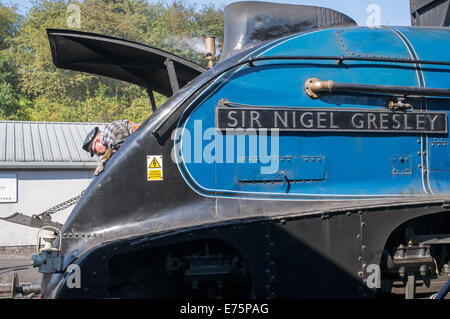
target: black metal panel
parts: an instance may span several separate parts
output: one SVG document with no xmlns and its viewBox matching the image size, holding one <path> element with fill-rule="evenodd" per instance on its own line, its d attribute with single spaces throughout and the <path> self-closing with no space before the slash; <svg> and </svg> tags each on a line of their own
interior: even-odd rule
<svg viewBox="0 0 450 319">
<path fill-rule="evenodd" d="M 296 33 L 319 29 L 342 26 L 356 26 L 356 22 L 347 16 L 336 11 L 326 8 L 311 6 L 296 5 L 249 1 L 243 1 L 234 3 L 227 6 L 224 11 L 225 33 L 224 45 L 221 58 L 223 60 L 245 49 L 265 41 Z"/>
<path fill-rule="evenodd" d="M 322 215 L 282 220 L 278 223 L 273 223 L 267 241 L 270 248 L 269 253 L 271 263 L 269 284 L 272 298 L 367 298 L 374 294 L 362 282 L 359 274 L 360 264 L 358 258 L 361 254 L 360 242 L 357 238 L 360 225 L 360 216 L 356 213 L 350 214 L 343 213 L 330 216 Z"/>
<path fill-rule="evenodd" d="M 410 0 L 411 22 L 413 26 L 433 26 L 444 27 L 449 26 L 450 22 L 450 0 Z"/>
<path fill-rule="evenodd" d="M 162 50 L 127 40 L 96 34 L 69 30 L 47 29 L 53 60 L 56 67 L 66 69 L 79 71 L 106 76 L 132 83 L 151 89 L 165 96 L 171 96 L 174 92 L 169 71 L 165 63 L 168 58 L 173 62 L 173 68 L 176 72 L 176 77 L 179 87 L 183 86 L 206 70 L 202 66 Z"/>
</svg>

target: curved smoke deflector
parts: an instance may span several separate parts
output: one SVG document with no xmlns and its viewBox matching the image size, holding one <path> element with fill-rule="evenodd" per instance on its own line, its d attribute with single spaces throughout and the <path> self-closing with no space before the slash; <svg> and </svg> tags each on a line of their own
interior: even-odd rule
<svg viewBox="0 0 450 319">
<path fill-rule="evenodd" d="M 245 1 L 233 3 L 225 7 L 224 14 L 225 31 L 224 36 L 224 45 L 221 58 L 223 60 L 259 43 L 291 34 L 317 29 L 321 29 L 334 27 L 353 26 L 357 25 L 355 21 L 349 17 L 341 13 L 331 9 L 320 7 L 299 5 L 281 4 L 267 2 Z"/>
</svg>

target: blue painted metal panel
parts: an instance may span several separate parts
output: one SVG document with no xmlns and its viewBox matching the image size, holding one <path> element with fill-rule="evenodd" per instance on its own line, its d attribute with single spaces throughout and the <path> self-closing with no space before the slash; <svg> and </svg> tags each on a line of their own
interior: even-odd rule
<svg viewBox="0 0 450 319">
<path fill-rule="evenodd" d="M 430 185 L 431 192 L 434 194 L 448 194 L 450 191 L 450 154 L 449 149 L 446 145 L 450 142 L 449 141 L 449 135 L 436 137 L 428 135 L 424 137 L 424 149 L 426 156 L 422 165 L 423 169 L 427 169 L 426 173 L 426 177 Z M 448 28 L 422 28 L 418 29 L 406 28 L 396 28 L 402 34 L 413 49 L 418 59 L 427 60 L 450 61 L 450 32 Z M 424 79 L 424 87 L 441 88 L 450 88 L 450 66 L 444 66 L 438 65 L 434 66 L 420 65 L 418 70 Z M 431 111 L 446 111 L 450 115 L 450 98 L 428 98 L 424 100 L 424 109 Z"/>
<path fill-rule="evenodd" d="M 271 196 L 278 199 L 280 194 L 291 198 L 344 197 L 355 196 L 361 198 L 379 196 L 426 195 L 429 181 L 422 173 L 423 154 L 422 149 L 423 136 L 419 134 L 322 133 L 298 132 L 276 136 L 260 134 L 223 135 L 215 131 L 214 108 L 223 97 L 232 102 L 256 106 L 343 109 L 364 109 L 375 110 L 386 109 L 388 98 L 383 96 L 327 95 L 315 100 L 308 98 L 303 89 L 304 82 L 311 77 L 339 82 L 420 87 L 420 80 L 415 66 L 400 63 L 392 64 L 381 62 L 346 61 L 342 66 L 329 61 L 273 61 L 258 62 L 255 67 L 243 66 L 232 74 L 222 78 L 212 92 L 201 94 L 195 102 L 196 106 L 187 119 L 178 125 L 182 130 L 182 164 L 185 178 L 196 190 L 205 195 L 220 196 Z M 256 51 L 252 56 L 321 55 L 328 56 L 332 55 L 377 56 L 396 58 L 411 58 L 411 51 L 400 36 L 392 29 L 345 28 L 318 31 L 291 37 L 272 46 L 266 46 Z M 257 156 L 264 149 L 263 156 L 300 158 L 305 155 L 320 155 L 327 159 L 325 165 L 326 178 L 312 183 L 293 183 L 287 193 L 283 183 L 240 183 L 240 177 L 246 180 L 261 179 L 256 170 L 250 169 L 244 174 L 238 159 L 247 156 Z M 448 57 L 440 59 L 431 55 L 430 60 L 449 60 Z M 281 170 L 278 166 L 275 171 L 267 173 L 278 175 Z M 450 32 L 447 31 L 446 43 L 450 43 Z M 394 158 L 398 161 L 400 157 L 408 161 L 394 163 Z M 270 171 L 270 162 L 264 167 Z"/>
<path fill-rule="evenodd" d="M 278 168 L 276 172 L 269 174 L 261 174 L 261 166 L 265 165 L 263 164 L 258 157 L 252 158 L 246 158 L 244 163 L 238 163 L 237 172 L 238 170 L 238 182 L 270 182 L 272 181 L 290 183 L 289 182 L 325 180 L 325 158 L 322 156 L 286 156 L 284 157 L 274 157 L 270 159 L 275 162 Z"/>
</svg>

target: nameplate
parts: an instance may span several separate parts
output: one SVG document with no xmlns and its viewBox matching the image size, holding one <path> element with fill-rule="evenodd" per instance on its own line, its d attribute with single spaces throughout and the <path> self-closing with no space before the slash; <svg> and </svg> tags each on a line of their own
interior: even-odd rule
<svg viewBox="0 0 450 319">
<path fill-rule="evenodd" d="M 326 109 L 291 108 L 281 108 L 230 107 L 216 107 L 215 111 L 216 121 L 216 129 L 224 131 L 232 129 L 277 129 L 281 131 L 322 132 L 362 132 L 385 133 L 410 133 L 446 134 L 448 130 L 447 112 L 435 112 L 421 111 L 399 112 L 381 110 L 351 109 L 334 110 Z"/>
</svg>

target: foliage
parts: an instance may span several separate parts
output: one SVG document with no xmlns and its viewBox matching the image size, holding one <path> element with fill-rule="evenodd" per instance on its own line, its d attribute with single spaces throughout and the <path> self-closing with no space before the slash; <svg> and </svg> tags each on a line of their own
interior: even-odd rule
<svg viewBox="0 0 450 319">
<path fill-rule="evenodd" d="M 6 49 L 9 45 L 9 41 L 15 34 L 17 30 L 20 20 L 19 16 L 16 12 L 16 7 L 9 7 L 4 5 L 0 2 L 0 50 Z"/>
<path fill-rule="evenodd" d="M 177 0 L 170 4 L 166 2 L 150 3 L 144 0 L 84 0 L 77 2 L 65 0 L 35 0 L 31 9 L 23 16 L 17 15 L 17 9 L 0 4 L 0 119 L 34 120 L 43 121 L 93 121 L 106 122 L 121 118 L 126 118 L 140 123 L 152 113 L 146 90 L 135 85 L 112 79 L 80 72 L 58 69 L 54 66 L 46 33 L 46 28 L 57 28 L 66 29 L 72 13 L 68 9 L 69 4 L 76 4 L 80 9 L 80 31 L 85 31 L 109 35 L 147 44 L 176 54 L 206 66 L 207 62 L 204 57 L 203 36 L 214 35 L 219 39 L 223 38 L 223 10 L 211 4 L 205 5 L 199 9 L 194 5 L 181 0 Z M 167 98 L 155 93 L 156 104 L 161 105 Z"/>
</svg>

